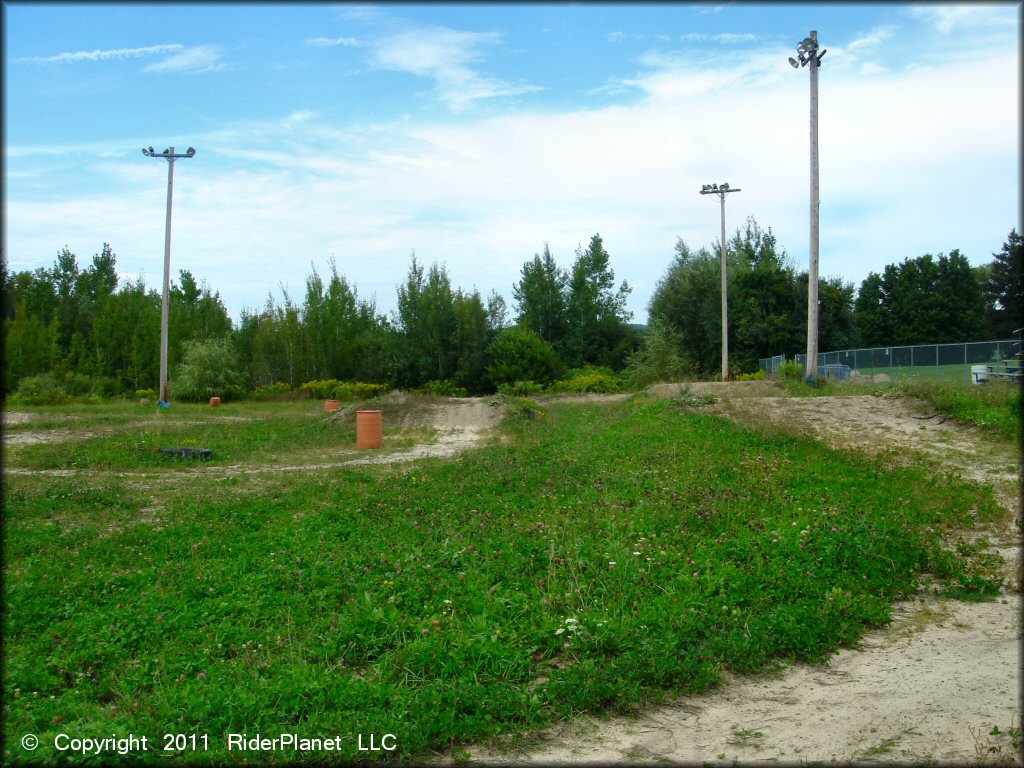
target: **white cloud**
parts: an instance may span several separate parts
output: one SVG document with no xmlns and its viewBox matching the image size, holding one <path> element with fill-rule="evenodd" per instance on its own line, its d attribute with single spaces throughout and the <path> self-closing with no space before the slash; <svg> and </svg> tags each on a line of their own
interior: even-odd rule
<svg viewBox="0 0 1024 768">
<path fill-rule="evenodd" d="M 883 74 L 889 71 L 886 67 L 873 62 L 866 62 L 860 66 L 860 72 L 862 75 L 869 76 Z"/>
<path fill-rule="evenodd" d="M 493 32 L 466 32 L 438 26 L 415 26 L 380 38 L 373 43 L 372 65 L 379 69 L 404 72 L 434 80 L 437 95 L 455 111 L 464 109 L 476 100 L 523 94 L 540 90 L 536 85 L 509 83 L 479 72 L 475 66 L 483 61 L 485 49 L 501 44 L 503 35 Z"/>
<path fill-rule="evenodd" d="M 179 51 L 184 47 L 180 44 L 164 44 L 153 46 L 102 50 L 67 52 L 47 57 L 29 57 L 18 60 L 35 63 L 72 63 L 84 61 L 96 61 L 115 60 L 167 53 L 174 51 Z"/>
<path fill-rule="evenodd" d="M 680 40 L 686 42 L 705 42 L 709 41 L 728 44 L 755 42 L 759 39 L 757 35 L 746 33 L 722 33 L 714 35 L 710 35 L 702 33 L 686 33 L 679 36 Z"/>
<path fill-rule="evenodd" d="M 364 43 L 355 38 L 349 37 L 330 38 L 322 37 L 310 39 L 305 40 L 305 45 L 319 47 L 330 47 L 335 46 L 358 47 L 364 45 Z"/>
<path fill-rule="evenodd" d="M 644 97 L 628 106 L 472 120 L 399 121 L 356 128 L 332 124 L 313 110 L 290 110 L 272 123 L 236 123 L 194 141 L 202 154 L 175 176 L 173 265 L 207 279 L 236 317 L 241 306 L 257 306 L 284 281 L 298 295 L 312 260 L 322 270 L 333 253 L 341 273 L 390 312 L 413 249 L 424 262 L 445 262 L 456 286 L 495 289 L 509 301 L 522 264 L 548 242 L 558 262 L 568 267 L 575 248 L 600 231 L 618 277 L 635 287 L 629 306 L 641 323 L 654 285 L 668 267 L 677 236 L 698 248 L 718 238 L 718 206 L 698 194 L 701 184 L 726 181 L 744 191 L 729 198 L 726 227 L 732 232 L 750 215 L 771 229 L 799 267 L 807 263 L 808 73 L 792 73 L 783 48 L 738 53 L 727 60 L 648 51 L 632 84 Z M 822 275 L 840 274 L 854 282 L 894 261 L 961 247 L 974 264 L 987 261 L 1019 219 L 1019 61 L 1015 51 L 908 72 L 881 72 L 865 79 L 853 68 L 824 67 L 820 84 Z M 5 201 L 9 242 L 20 244 L 11 266 L 28 251 L 51 259 L 65 240 L 81 259 L 111 240 L 124 271 L 161 274 L 166 164 L 125 159 L 94 170 L 95 189 L 43 205 L 11 195 Z M 493 35 L 475 41 L 430 34 L 389 64 L 440 82 L 444 51 L 463 51 L 455 63 L 474 73 L 484 50 L 501 40 Z M 12 147 L 8 156 L 28 159 L 49 149 Z"/>
<path fill-rule="evenodd" d="M 735 34 L 731 33 L 723 33 L 712 36 L 712 40 L 716 42 L 727 43 L 741 43 L 754 42 L 759 39 L 757 35 L 746 33 Z"/>
<path fill-rule="evenodd" d="M 912 6 L 909 10 L 912 17 L 925 20 L 931 22 L 939 32 L 947 36 L 954 28 L 967 26 L 984 25 L 995 23 L 1005 23 L 1005 11 L 979 3 L 970 5 L 948 4 L 933 4 Z"/>
<path fill-rule="evenodd" d="M 874 28 L 867 34 L 857 38 L 847 45 L 846 49 L 851 52 L 856 52 L 865 49 L 875 48 L 893 35 L 894 30 L 892 26 L 884 26 Z"/>
<path fill-rule="evenodd" d="M 142 71 L 149 73 L 199 73 L 224 70 L 228 67 L 222 60 L 222 50 L 219 46 L 211 45 L 203 45 L 186 48 L 160 62 L 146 66 Z"/>
<path fill-rule="evenodd" d="M 738 86 L 748 86 L 754 82 L 762 87 L 778 81 L 784 72 L 774 66 L 777 62 L 785 62 L 785 55 L 773 50 L 756 50 L 740 52 L 729 58 L 714 58 L 688 51 L 666 52 L 651 49 L 638 58 L 638 62 L 647 69 L 631 78 L 617 78 L 609 84 L 609 88 L 631 87 L 645 92 L 649 98 L 671 102 L 698 97 Z"/>
</svg>

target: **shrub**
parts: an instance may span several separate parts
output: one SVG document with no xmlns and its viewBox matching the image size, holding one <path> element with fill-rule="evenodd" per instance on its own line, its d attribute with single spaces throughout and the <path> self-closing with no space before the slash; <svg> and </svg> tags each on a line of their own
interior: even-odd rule
<svg viewBox="0 0 1024 768">
<path fill-rule="evenodd" d="M 332 390 L 334 399 L 345 400 L 355 400 L 368 399 L 381 396 L 387 393 L 389 386 L 385 384 L 381 384 L 361 382 L 342 382 Z"/>
<path fill-rule="evenodd" d="M 804 367 L 799 363 L 794 360 L 785 362 L 780 365 L 777 370 L 777 374 L 780 379 L 788 381 L 801 381 L 804 376 Z"/>
<path fill-rule="evenodd" d="M 434 395 L 452 397 L 468 397 L 468 390 L 464 387 L 458 386 L 450 380 L 435 380 L 428 382 L 419 389 L 422 391 Z"/>
<path fill-rule="evenodd" d="M 258 387 L 249 393 L 249 397 L 254 400 L 261 401 L 280 401 L 289 399 L 293 393 L 291 386 L 283 382 L 275 382 L 275 383 Z"/>
<path fill-rule="evenodd" d="M 547 411 L 536 402 L 528 398 L 511 395 L 505 392 L 501 392 L 491 401 L 491 405 L 499 405 L 503 407 L 511 418 L 519 418 L 531 420 L 541 419 L 547 416 Z"/>
<path fill-rule="evenodd" d="M 602 394 L 617 393 L 624 391 L 625 387 L 620 377 L 606 367 L 588 367 L 581 369 L 575 369 L 567 373 L 565 377 L 552 385 L 551 390 L 557 392 L 584 393 L 598 393 Z"/>
<path fill-rule="evenodd" d="M 93 391 L 95 395 L 101 398 L 112 398 L 118 396 L 122 391 L 120 384 L 116 379 L 108 377 L 101 377 L 96 379 L 93 385 Z"/>
<path fill-rule="evenodd" d="M 139 399 L 155 399 L 157 395 L 156 390 L 151 388 L 146 388 L 144 389 L 139 389 L 135 391 L 135 396 Z"/>
<path fill-rule="evenodd" d="M 654 319 L 649 326 L 642 339 L 641 347 L 630 356 L 626 370 L 626 376 L 634 387 L 641 388 L 660 381 L 670 382 L 691 380 L 697 378 L 698 366 L 682 353 L 683 343 L 681 334 L 663 322 Z"/>
<path fill-rule="evenodd" d="M 352 381 L 342 381 L 335 379 L 328 379 L 324 380 L 316 380 L 304 383 L 299 389 L 300 393 L 306 393 L 314 399 L 358 400 L 371 398 L 386 394 L 389 388 L 387 384 L 381 384 Z"/>
<path fill-rule="evenodd" d="M 767 373 L 762 369 L 760 369 L 753 373 L 744 373 L 737 376 L 737 381 L 759 381 L 764 379 Z"/>
<path fill-rule="evenodd" d="M 498 392 L 506 395 L 524 397 L 540 393 L 544 391 L 544 386 L 532 381 L 516 381 L 516 382 L 499 387 Z"/>
<path fill-rule="evenodd" d="M 202 401 L 217 395 L 225 400 L 241 397 L 244 392 L 241 382 L 241 376 L 237 371 L 237 363 L 233 349 L 229 340 L 208 339 L 210 340 L 184 342 L 184 360 L 178 367 L 176 376 L 169 384 L 169 394 L 175 398 L 187 401 Z"/>
<path fill-rule="evenodd" d="M 487 349 L 487 355 L 490 360 L 487 370 L 488 379 L 498 388 L 517 382 L 536 382 L 542 385 L 548 385 L 556 377 L 559 367 L 558 357 L 553 347 L 532 330 L 514 327 L 500 331 Z"/>
<path fill-rule="evenodd" d="M 333 399 L 335 388 L 344 382 L 334 379 L 327 379 L 325 380 L 315 380 L 304 383 L 299 387 L 299 391 L 303 393 L 307 393 L 310 398 L 317 399 Z"/>
<path fill-rule="evenodd" d="M 73 397 L 80 397 L 88 394 L 92 392 L 94 388 L 94 382 L 89 376 L 79 373 L 67 373 L 63 378 L 63 388 L 67 393 Z"/>
<path fill-rule="evenodd" d="M 28 377 L 21 380 L 18 389 L 9 399 L 10 404 L 37 405 L 55 405 L 68 402 L 71 398 L 60 379 L 51 373 L 47 373 Z"/>
</svg>

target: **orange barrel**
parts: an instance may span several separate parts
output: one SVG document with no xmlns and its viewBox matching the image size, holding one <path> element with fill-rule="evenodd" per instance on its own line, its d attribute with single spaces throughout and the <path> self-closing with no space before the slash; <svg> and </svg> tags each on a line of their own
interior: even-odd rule
<svg viewBox="0 0 1024 768">
<path fill-rule="evenodd" d="M 359 410 L 357 414 L 356 424 L 357 444 L 358 448 L 380 448 L 382 444 L 382 410 Z"/>
<path fill-rule="evenodd" d="M 210 397 L 210 407 L 219 407 L 221 404 L 221 397 Z"/>
<path fill-rule="evenodd" d="M 325 412 L 332 412 L 337 411 L 340 407 L 340 402 L 341 401 L 337 400 L 330 399 L 325 401 L 325 405 L 324 408 Z"/>
</svg>

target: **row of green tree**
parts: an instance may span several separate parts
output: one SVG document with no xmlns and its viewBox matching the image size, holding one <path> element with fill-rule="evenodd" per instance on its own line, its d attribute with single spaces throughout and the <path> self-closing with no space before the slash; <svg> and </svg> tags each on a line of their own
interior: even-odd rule
<svg viewBox="0 0 1024 768">
<path fill-rule="evenodd" d="M 835 277 L 819 280 L 819 351 L 881 346 L 965 342 L 1009 337 L 1023 325 L 1022 238 L 1013 230 L 992 262 L 973 268 L 957 249 L 937 257 L 928 254 L 886 266 L 882 274 L 870 273 L 855 294 L 853 285 Z M 730 367 L 738 371 L 755 371 L 760 358 L 799 352 L 806 349 L 808 273 L 796 269 L 770 230 L 764 232 L 752 218 L 727 243 Z M 642 349 L 633 359 L 634 367 L 651 380 L 720 373 L 721 329 L 721 287 L 720 245 L 693 251 L 681 239 L 677 242 L 675 258 L 659 283 L 649 305 L 649 324 Z"/>
<path fill-rule="evenodd" d="M 617 285 L 602 238 L 595 234 L 567 269 L 559 266 L 547 247 L 524 263 L 512 291 L 516 312 L 511 319 L 504 299 L 494 291 L 488 297 L 453 286 L 444 265 L 425 266 L 413 256 L 405 279 L 397 288 L 397 310 L 386 318 L 371 299 L 362 298 L 332 262 L 326 277 L 312 269 L 300 301 L 282 287 L 280 300 L 270 295 L 262 309 L 245 309 L 234 324 L 217 293 L 184 270 L 169 293 L 169 359 L 172 382 L 211 349 L 220 350 L 219 365 L 232 369 L 237 388 L 251 390 L 280 383 L 295 388 L 306 382 L 331 379 L 387 383 L 394 386 L 483 393 L 518 380 L 547 384 L 569 369 L 598 366 L 632 373 L 636 380 L 718 375 L 721 336 L 719 244 L 693 251 L 680 239 L 671 263 L 651 299 L 647 329 L 632 325 L 625 304 L 631 289 L 625 282 Z M 85 269 L 65 247 L 51 267 L 3 275 L 4 395 L 15 392 L 23 380 L 48 373 L 73 394 L 112 395 L 157 387 L 161 296 L 140 279 L 118 282 L 114 251 L 106 244 Z M 819 281 L 819 349 L 1006 338 L 1021 325 L 1021 237 L 1013 230 L 991 263 L 972 269 L 959 251 L 905 260 L 865 279 L 856 295 L 852 284 L 832 277 Z M 727 243 L 730 363 L 735 372 L 756 370 L 759 358 L 802 350 L 806 337 L 807 273 L 796 268 L 771 234 L 750 218 Z"/>
<path fill-rule="evenodd" d="M 514 288 L 520 312 L 512 326 L 504 299 L 493 291 L 488 298 L 453 286 L 446 268 L 435 264 L 427 268 L 413 255 L 405 281 L 397 287 L 397 309 L 389 319 L 378 311 L 374 301 L 361 298 L 332 262 L 325 278 L 314 268 L 306 280 L 304 297 L 298 302 L 282 287 L 280 300 L 270 295 L 262 309 L 244 309 L 237 324 L 233 324 L 218 294 L 184 270 L 169 292 L 169 363 L 172 395 L 181 372 L 219 363 L 241 374 L 225 379 L 251 390 L 283 383 L 294 389 L 306 382 L 331 379 L 383 382 L 402 387 L 484 393 L 521 378 L 547 384 L 569 368 L 597 365 L 621 369 L 639 342 L 639 331 L 629 325 L 625 302 L 630 289 L 624 282 L 616 288 L 608 254 L 599 235 L 593 235 L 587 248 L 578 248 L 568 272 L 556 266 L 548 250 L 523 266 L 523 279 Z M 107 243 L 83 270 L 72 252 L 63 248 L 52 267 L 3 275 L 5 363 L 4 394 L 14 393 L 25 379 L 51 373 L 73 394 L 113 395 L 157 386 L 161 296 L 154 288 L 147 291 L 141 279 L 118 286 L 115 255 Z M 542 316 L 551 323 L 541 329 L 533 319 Z"/>
</svg>

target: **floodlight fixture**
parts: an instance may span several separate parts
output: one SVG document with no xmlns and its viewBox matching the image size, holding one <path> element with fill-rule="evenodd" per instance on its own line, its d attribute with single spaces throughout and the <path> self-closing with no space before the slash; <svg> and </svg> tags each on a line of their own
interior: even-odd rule
<svg viewBox="0 0 1024 768">
<path fill-rule="evenodd" d="M 793 68 L 798 68 L 801 66 L 800 65 L 797 60 L 792 57 L 789 57 L 788 61 Z"/>
</svg>

